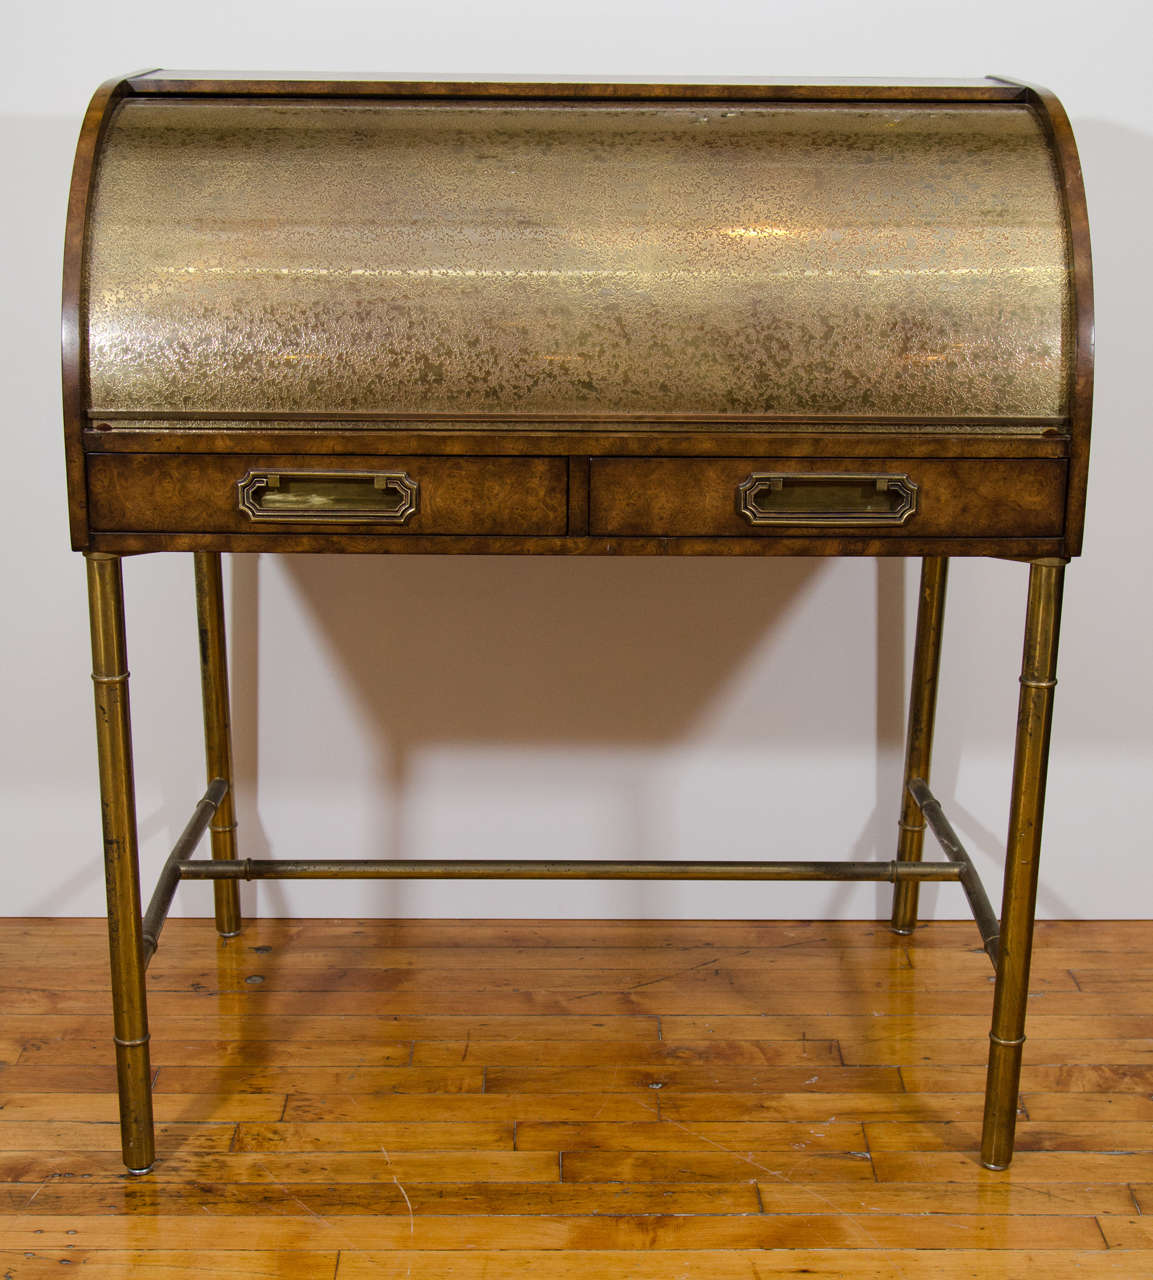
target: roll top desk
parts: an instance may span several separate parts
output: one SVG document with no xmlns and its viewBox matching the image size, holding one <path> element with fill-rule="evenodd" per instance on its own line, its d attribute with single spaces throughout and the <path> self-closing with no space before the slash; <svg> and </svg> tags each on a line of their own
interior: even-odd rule
<svg viewBox="0 0 1153 1280">
<path fill-rule="evenodd" d="M 894 883 L 893 929 L 912 932 L 921 880 L 955 880 L 966 894 L 996 974 L 981 1161 L 1003 1169 L 1012 1157 L 1064 565 L 1081 550 L 1093 367 L 1090 262 L 1081 174 L 1066 114 L 1049 92 L 1011 81 L 674 84 L 452 83 L 156 71 L 109 82 L 97 92 L 83 124 L 70 197 L 64 268 L 64 407 L 72 544 L 87 555 L 124 1161 L 139 1173 L 153 1164 L 145 971 L 180 880 L 213 879 L 219 932 L 240 930 L 237 879 L 420 876 L 882 880 Z M 553 862 L 254 860 L 237 856 L 221 582 L 221 552 L 919 556 L 922 572 L 897 855 L 891 862 Z M 947 564 L 951 556 L 995 556 L 1030 562 L 1004 895 L 999 918 L 928 783 Z M 209 783 L 143 911 L 139 882 L 120 557 L 162 550 L 194 555 Z M 946 857 L 922 859 L 926 825 Z M 192 856 L 207 830 L 213 858 Z"/>
</svg>

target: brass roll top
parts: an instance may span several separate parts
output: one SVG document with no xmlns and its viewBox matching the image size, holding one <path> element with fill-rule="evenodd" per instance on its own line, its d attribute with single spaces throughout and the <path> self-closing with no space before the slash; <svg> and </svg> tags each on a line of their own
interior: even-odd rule
<svg viewBox="0 0 1153 1280">
<path fill-rule="evenodd" d="M 1077 344 L 1068 209 L 1050 129 L 1025 96 L 917 101 L 828 95 L 826 100 L 684 100 L 595 98 L 576 85 L 570 99 L 444 98 L 409 96 L 183 93 L 154 78 L 111 105 L 96 154 L 84 230 L 78 327 L 89 414 L 219 416 L 384 414 L 415 420 L 465 416 L 771 421 L 784 417 L 971 419 L 974 425 L 1069 419 Z"/>
</svg>

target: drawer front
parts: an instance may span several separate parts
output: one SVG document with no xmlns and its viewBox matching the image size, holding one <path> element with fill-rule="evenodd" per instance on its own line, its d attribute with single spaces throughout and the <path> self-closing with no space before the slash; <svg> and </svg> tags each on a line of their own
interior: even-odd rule
<svg viewBox="0 0 1153 1280">
<path fill-rule="evenodd" d="M 355 456 L 204 454 L 90 454 L 87 461 L 91 527 L 98 532 L 211 532 L 260 533 L 353 530 L 380 536 L 427 535 L 543 536 L 565 534 L 567 526 L 567 460 L 563 458 L 492 458 L 421 456 Z"/>
<path fill-rule="evenodd" d="M 1060 536 L 1063 527 L 1066 463 L 1062 460 L 914 459 L 678 458 L 674 459 L 594 458 L 590 468 L 590 533 L 595 536 L 701 536 L 768 537 L 781 534 L 899 536 L 1036 538 Z"/>
</svg>

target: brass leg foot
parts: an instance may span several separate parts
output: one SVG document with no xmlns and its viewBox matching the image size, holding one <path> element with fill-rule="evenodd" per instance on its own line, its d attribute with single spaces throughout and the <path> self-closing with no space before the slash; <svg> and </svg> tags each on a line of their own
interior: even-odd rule
<svg viewBox="0 0 1153 1280">
<path fill-rule="evenodd" d="M 911 690 L 897 857 L 902 861 L 920 861 L 922 857 L 925 823 L 918 806 L 907 790 L 911 778 L 918 777 L 928 782 L 936 704 L 948 563 L 947 558 L 925 557 L 922 565 Z M 913 934 L 917 920 L 919 883 L 906 880 L 895 887 L 891 923 L 892 932 L 903 935 Z"/>
<path fill-rule="evenodd" d="M 144 964 L 142 940 L 137 834 L 120 557 L 89 553 L 87 563 L 95 704 L 108 913 L 113 1010 L 123 1155 L 125 1165 L 134 1172 L 147 1172 L 155 1160 Z"/>
<path fill-rule="evenodd" d="M 213 552 L 194 552 L 196 596 L 200 650 L 206 760 L 208 782 L 219 777 L 228 783 L 228 792 L 218 808 L 210 828 L 212 857 L 221 861 L 236 858 L 236 828 L 226 647 L 223 601 L 221 555 Z M 238 884 L 233 881 L 216 881 L 214 887 L 216 928 L 221 937 L 235 937 L 242 931 Z"/>
<path fill-rule="evenodd" d="M 994 1001 L 982 1136 L 981 1163 L 989 1169 L 1007 1169 L 1013 1153 L 1038 876 L 1038 868 L 1054 691 L 1064 569 L 1063 561 L 1037 561 L 1031 566 L 1014 763 L 1000 939 L 1000 955 Z"/>
</svg>

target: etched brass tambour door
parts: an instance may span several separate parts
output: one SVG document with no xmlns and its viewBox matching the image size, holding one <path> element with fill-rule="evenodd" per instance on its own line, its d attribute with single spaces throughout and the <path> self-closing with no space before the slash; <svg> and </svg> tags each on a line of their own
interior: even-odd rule
<svg viewBox="0 0 1153 1280">
<path fill-rule="evenodd" d="M 894 928 L 912 929 L 921 878 L 962 884 L 998 973 L 983 1160 L 1002 1168 L 1011 1150 L 1063 563 L 1080 550 L 1089 441 L 1093 330 L 1087 221 L 1076 150 L 1064 111 L 1049 92 L 1010 81 L 675 83 L 427 82 L 151 71 L 104 85 L 82 129 L 70 199 L 64 275 L 64 402 L 73 546 L 89 554 L 126 1159 L 137 1170 L 151 1162 L 143 972 L 180 879 L 214 878 L 221 933 L 236 932 L 235 879 L 321 875 L 549 876 L 890 879 L 897 885 Z M 236 861 L 219 559 L 221 551 L 706 555 L 918 555 L 924 564 L 900 842 L 894 863 L 546 863 Z M 927 784 L 947 556 L 1004 556 L 1032 562 L 1005 904 L 1000 922 Z M 210 785 L 146 912 L 139 911 L 118 556 L 157 550 L 196 552 Z M 925 824 L 941 838 L 947 862 L 922 861 Z M 214 862 L 188 857 L 210 825 Z"/>
<path fill-rule="evenodd" d="M 358 413 L 651 417 L 822 415 L 997 419 L 1059 419 L 1067 412 L 1069 284 L 1061 204 L 1040 121 L 1022 105 L 567 104 L 419 103 L 146 99 L 123 101 L 109 123 L 93 197 L 87 276 L 91 406 L 98 411 L 139 414 Z"/>
</svg>

